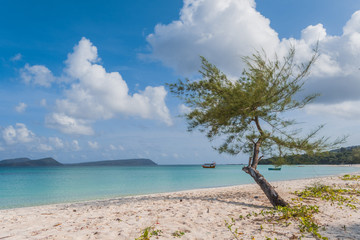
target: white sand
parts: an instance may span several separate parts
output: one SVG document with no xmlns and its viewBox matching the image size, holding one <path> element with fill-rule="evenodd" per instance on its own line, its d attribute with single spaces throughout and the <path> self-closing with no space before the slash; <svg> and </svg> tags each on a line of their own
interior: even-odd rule
<svg viewBox="0 0 360 240">
<path fill-rule="evenodd" d="M 254 184 L 220 188 L 195 190 L 171 193 L 149 195 L 71 204 L 62 204 L 4 210 L 0 210 L 0 239 L 124 239 L 133 239 L 140 237 L 144 228 L 152 226 L 157 230 L 161 230 L 160 236 L 152 236 L 151 239 L 234 239 L 231 233 L 225 226 L 225 220 L 232 218 L 238 219 L 240 214 L 244 216 L 250 213 L 268 209 L 272 209 L 267 199 L 258 186 Z M 333 206 L 329 203 L 316 199 L 305 202 L 311 204 L 316 204 L 320 206 L 320 212 L 316 216 L 317 223 L 326 227 L 326 231 L 319 231 L 322 235 L 332 239 L 360 239 L 360 210 L 352 210 L 346 207 Z M 236 226 L 242 234 L 240 239 L 266 239 L 266 237 L 281 239 L 297 239 L 301 236 L 296 222 L 287 227 L 281 224 L 267 224 L 262 217 L 251 218 L 236 221 Z M 329 185 L 336 184 L 344 186 L 350 184 L 359 186 L 360 181 L 342 181 L 336 175 L 332 177 L 278 182 L 272 182 L 279 194 L 289 201 L 296 196 L 290 193 L 318 182 Z M 180 237 L 175 237 L 171 234 L 177 231 L 185 233 Z M 304 239 L 315 239 L 308 233 Z M 357 208 L 360 209 L 360 204 L 356 203 Z"/>
</svg>

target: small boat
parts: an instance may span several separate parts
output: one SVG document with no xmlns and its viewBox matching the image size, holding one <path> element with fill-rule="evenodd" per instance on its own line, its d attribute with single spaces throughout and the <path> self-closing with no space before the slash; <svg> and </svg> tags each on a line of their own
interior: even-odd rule
<svg viewBox="0 0 360 240">
<path fill-rule="evenodd" d="M 281 167 L 274 167 L 272 168 L 268 168 L 268 170 L 273 170 L 280 171 L 281 169 Z"/>
<path fill-rule="evenodd" d="M 215 168 L 216 164 L 215 162 L 213 163 L 206 163 L 201 166 L 204 168 Z"/>
</svg>

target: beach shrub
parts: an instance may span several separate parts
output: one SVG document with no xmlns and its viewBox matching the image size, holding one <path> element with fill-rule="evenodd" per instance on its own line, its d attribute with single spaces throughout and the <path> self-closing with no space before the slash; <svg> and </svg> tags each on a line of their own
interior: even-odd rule
<svg viewBox="0 0 360 240">
<path fill-rule="evenodd" d="M 347 180 L 351 181 L 349 180 L 353 181 L 356 180 L 360 180 L 360 175 L 351 175 L 347 174 L 343 176 L 342 175 L 341 179 L 347 181 Z"/>
<path fill-rule="evenodd" d="M 143 229 L 141 236 L 135 239 L 136 240 L 150 240 L 150 237 L 155 236 L 160 236 L 162 232 L 161 230 L 155 229 L 155 227 L 154 226 L 150 226 Z"/>
<path fill-rule="evenodd" d="M 314 218 L 314 214 L 319 213 L 319 207 L 315 205 L 304 205 L 301 203 L 296 205 L 290 206 L 278 206 L 276 209 L 250 213 L 245 217 L 248 218 L 262 216 L 266 219 L 263 219 L 268 223 L 282 223 L 286 226 L 290 225 L 292 221 L 298 222 L 299 231 L 302 233 L 310 233 L 315 237 L 319 239 L 327 240 L 328 238 L 322 236 L 319 232 L 320 226 L 315 222 Z M 236 220 L 232 217 L 230 222 L 225 221 L 225 225 L 235 238 L 239 240 L 243 232 L 240 232 L 236 225 Z M 263 225 L 260 225 L 260 232 L 264 229 Z M 246 219 L 241 215 L 238 220 Z"/>
<path fill-rule="evenodd" d="M 295 191 L 295 194 L 299 196 L 300 199 L 305 198 L 311 198 L 309 197 L 319 198 L 326 201 L 330 201 L 333 205 L 333 203 L 337 203 L 339 205 L 344 205 L 350 208 L 355 209 L 356 209 L 356 206 L 352 203 L 357 203 L 358 199 L 353 196 L 355 195 L 359 195 L 360 193 L 357 189 L 353 188 L 346 189 L 342 188 L 336 188 L 331 186 L 320 184 L 314 184 L 316 185 L 306 187 L 305 190 L 301 191 Z M 348 196 L 343 196 L 346 195 Z"/>
<path fill-rule="evenodd" d="M 236 223 L 235 219 L 233 218 L 232 217 L 230 222 L 229 222 L 225 220 L 225 225 L 230 232 L 231 232 L 235 239 L 239 240 L 240 239 L 239 237 L 245 233 L 239 231 L 239 229 L 235 227 L 234 229 L 234 227 Z M 242 217 L 242 215 L 240 219 L 244 219 Z"/>
<path fill-rule="evenodd" d="M 185 232 L 177 230 L 178 231 L 173 232 L 172 235 L 172 236 L 177 237 L 181 237 L 186 234 L 185 233 Z"/>
</svg>

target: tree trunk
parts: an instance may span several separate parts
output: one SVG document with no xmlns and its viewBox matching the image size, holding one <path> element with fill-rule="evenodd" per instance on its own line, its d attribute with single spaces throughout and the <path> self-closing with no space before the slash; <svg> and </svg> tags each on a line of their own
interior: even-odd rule
<svg viewBox="0 0 360 240">
<path fill-rule="evenodd" d="M 260 138 L 254 145 L 253 151 L 253 155 L 251 167 L 255 169 L 256 169 L 259 161 L 259 155 L 261 143 L 261 142 Z"/>
<path fill-rule="evenodd" d="M 265 179 L 263 175 L 259 173 L 259 171 L 250 166 L 245 166 L 242 170 L 251 176 L 261 188 L 271 203 L 274 207 L 281 206 L 288 206 L 288 204 L 285 200 L 281 198 L 277 192 L 275 190 L 273 186 L 271 186 L 269 182 Z"/>
</svg>

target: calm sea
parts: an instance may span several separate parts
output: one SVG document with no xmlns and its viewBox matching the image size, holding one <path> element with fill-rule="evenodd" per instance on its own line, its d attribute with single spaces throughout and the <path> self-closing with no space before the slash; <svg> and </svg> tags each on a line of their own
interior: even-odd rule
<svg viewBox="0 0 360 240">
<path fill-rule="evenodd" d="M 204 188 L 236 185 L 254 183 L 251 177 L 242 171 L 240 165 L 220 165 L 213 169 L 204 169 L 200 166 L 192 165 L 188 166 L 162 166 L 140 167 L 45 167 L 23 168 L 0 168 L 0 209 L 79 201 L 101 199 L 124 196 Z M 360 168 L 341 166 L 337 167 L 323 166 L 283 166 L 281 171 L 267 171 L 268 166 L 258 166 L 259 171 L 270 181 L 286 180 L 335 175 L 360 171 Z"/>
</svg>

